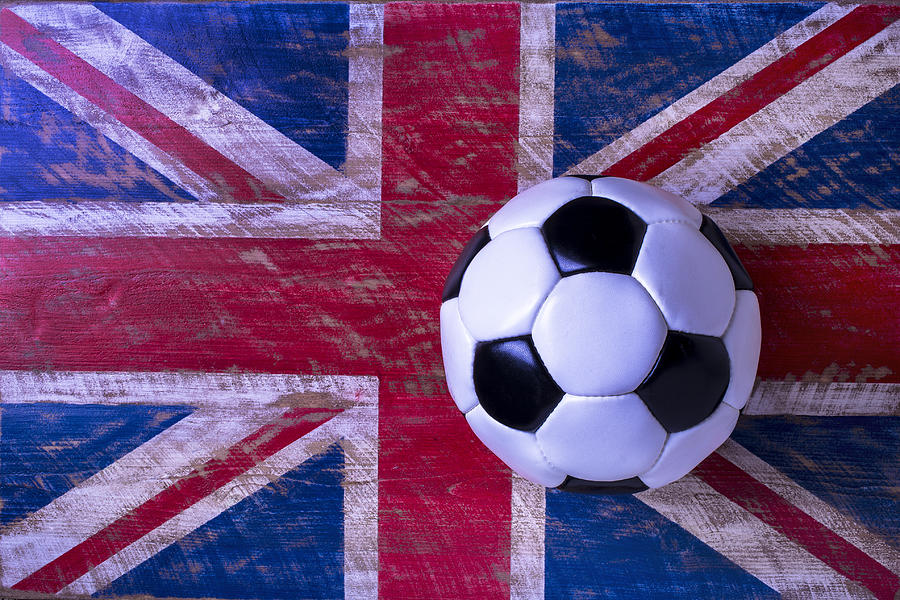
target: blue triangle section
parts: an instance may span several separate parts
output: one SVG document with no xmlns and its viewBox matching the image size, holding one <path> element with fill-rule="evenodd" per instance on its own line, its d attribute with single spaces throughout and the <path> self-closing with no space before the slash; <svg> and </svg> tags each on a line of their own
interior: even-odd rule
<svg viewBox="0 0 900 600">
<path fill-rule="evenodd" d="M 761 599 L 780 598 L 779 594 L 674 523 L 630 495 L 609 497 L 575 494 L 558 490 L 548 490 L 546 499 L 545 562 L 545 597 L 563 599 L 583 597 L 643 599 L 648 598 L 726 598 Z"/>
<path fill-rule="evenodd" d="M 0 526 L 32 513 L 191 413 L 192 409 L 184 406 L 94 405 L 42 404 L 8 404 L 0 408 Z"/>
<path fill-rule="evenodd" d="M 115 143 L 47 97 L 4 67 L 0 66 L 0 201 L 61 200 L 65 201 L 92 200 L 185 202 L 195 200 L 189 193 L 161 174 L 146 165 Z"/>
<path fill-rule="evenodd" d="M 900 208 L 900 131 L 900 85 L 898 85 L 781 158 L 740 186 L 717 200 L 714 205 L 773 208 L 803 207 L 810 208 Z"/>
<path fill-rule="evenodd" d="M 343 492 L 342 483 L 343 455 L 338 446 L 333 446 L 228 509 L 185 537 L 164 549 L 95 595 L 99 597 L 117 597 L 121 595 L 145 594 L 151 597 L 296 599 L 301 598 L 343 598 Z"/>
<path fill-rule="evenodd" d="M 821 3 L 737 4 L 657 4 L 623 3 L 617 4 L 559 3 L 556 14 L 556 46 L 554 174 L 561 174 L 775 37 L 821 7 Z"/>
<path fill-rule="evenodd" d="M 150 4 L 104 3 L 96 6 L 258 117 L 335 168 L 345 161 L 348 117 L 348 43 L 349 9 L 347 4 L 281 3 Z"/>
<path fill-rule="evenodd" d="M 870 529 L 895 548 L 900 549 L 900 468 L 897 463 L 900 446 L 900 417 L 887 417 L 742 416 L 732 437 L 749 450 L 825 501 Z"/>
</svg>

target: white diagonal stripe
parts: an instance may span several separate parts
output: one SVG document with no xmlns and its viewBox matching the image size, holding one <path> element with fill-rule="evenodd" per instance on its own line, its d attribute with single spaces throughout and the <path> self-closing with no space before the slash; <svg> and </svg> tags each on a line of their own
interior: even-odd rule
<svg viewBox="0 0 900 600">
<path fill-rule="evenodd" d="M 828 4 L 708 81 L 569 170 L 566 174 L 598 174 L 641 147 L 649 140 L 653 139 L 731 89 L 753 76 L 759 71 L 782 57 L 850 12 L 854 7 Z"/>
<path fill-rule="evenodd" d="M 835 509 L 733 440 L 729 439 L 716 451 L 721 455 L 811 517 L 828 528 L 891 571 L 900 574 L 900 553 L 879 539 L 879 537 L 845 514 Z"/>
<path fill-rule="evenodd" d="M 380 208 L 377 202 L 328 202 L 272 204 L 232 204 L 209 202 L 217 197 L 209 182 L 38 67 L 0 42 L 0 65 L 8 69 L 142 161 L 199 199 L 199 202 L 121 202 L 87 201 L 74 203 L 53 201 L 0 202 L 0 235 L 33 236 L 249 237 L 258 238 L 375 239 L 380 238 Z"/>
<path fill-rule="evenodd" d="M 821 600 L 845 600 L 849 598 L 871 598 L 871 594 L 856 583 L 844 577 L 794 542 L 725 497 L 694 475 L 690 474 L 682 479 L 660 488 L 638 493 L 635 497 L 677 524 L 752 575 L 787 598 L 815 598 Z"/>
<path fill-rule="evenodd" d="M 742 413 L 753 415 L 780 415 L 851 416 L 855 415 L 892 416 L 900 416 L 900 383 L 871 383 L 837 382 L 829 383 L 805 382 L 762 381 L 757 383 Z"/>
<path fill-rule="evenodd" d="M 377 411 L 373 408 L 346 410 L 253 467 L 122 550 L 61 590 L 65 594 L 92 594 L 108 585 L 114 580 L 185 536 L 310 458 L 322 452 L 345 437 L 360 437 L 365 433 L 370 439 L 377 431 Z M 352 583 L 360 583 L 351 590 L 345 590 L 345 598 L 374 598 L 378 588 L 370 585 L 374 574 L 370 572 L 371 565 L 364 564 L 366 571 L 350 578 Z M 377 527 L 377 521 L 361 521 L 350 521 L 351 530 L 345 533 L 360 538 L 360 532 L 353 529 Z M 369 517 L 377 513 L 377 497 L 356 498 L 370 505 L 363 512 Z M 364 465 L 364 479 L 374 481 L 377 476 L 377 463 Z M 365 431 L 360 430 L 360 423 L 373 424 Z M 365 532 L 362 539 L 371 539 L 371 533 Z M 371 492 L 371 485 L 364 492 Z"/>
<path fill-rule="evenodd" d="M 199 199 L 208 201 L 217 197 L 209 182 L 186 167 L 156 146 L 80 95 L 51 75 L 4 44 L 0 42 L 0 65 L 24 80 L 46 96 L 96 129 L 105 136 L 126 149 L 136 157 Z M 17 216 L 7 211 L 13 203 L 4 202 L 0 207 L 0 226 L 4 233 L 14 233 L 17 226 Z"/>
<path fill-rule="evenodd" d="M 35 512 L 0 531 L 0 555 L 4 563 L 0 583 L 9 587 L 140 505 L 195 468 L 198 458 L 202 460 L 236 443 L 285 410 L 282 404 L 345 408 L 335 419 L 348 437 L 359 438 L 361 446 L 355 453 L 354 478 L 365 491 L 365 478 L 374 478 L 370 440 L 377 424 L 377 378 L 341 376 L 321 377 L 270 374 L 104 373 L 2 371 L 0 375 L 0 401 L 4 404 L 39 402 L 178 405 L 193 405 L 202 407 Z M 356 497 L 369 503 L 355 509 L 370 517 L 377 498 L 362 498 L 357 492 Z M 357 579 L 363 582 L 372 580 L 365 563 Z M 357 538 L 370 539 L 373 533 L 356 531 Z M 353 523 L 362 528 L 366 519 L 358 518 Z"/>
<path fill-rule="evenodd" d="M 891 245 L 900 243 L 900 210 L 890 209 L 810 209 L 802 208 L 780 209 L 750 209 L 704 206 L 700 210 L 716 222 L 732 243 L 751 247 L 757 245 L 857 244 Z"/>
<path fill-rule="evenodd" d="M 0 206 L 0 232 L 16 235 L 86 235 L 114 236 L 376 238 L 380 237 L 381 110 L 383 6 L 355 4 L 350 8 L 347 154 L 346 177 L 91 5 L 46 4 L 14 7 L 15 12 L 180 125 L 288 200 L 287 206 L 247 205 L 218 209 L 201 202 L 188 208 L 139 205 L 125 209 L 98 203 L 75 205 L 38 202 Z M 218 197 L 214 186 L 7 47 L 0 45 L 3 60 L 14 72 L 199 199 L 214 200 Z"/>
<path fill-rule="evenodd" d="M 847 53 L 720 136 L 689 155 L 649 181 L 696 203 L 708 204 L 742 183 L 774 162 L 900 83 L 900 23 L 894 23 Z"/>
<path fill-rule="evenodd" d="M 177 123 L 290 201 L 338 201 L 357 202 L 372 201 L 371 196 L 323 161 L 205 82 L 199 77 L 93 6 L 85 4 L 20 5 L 12 9 L 18 15 Z"/>
<path fill-rule="evenodd" d="M 0 530 L 0 557 L 4 558 L 0 581 L 4 587 L 11 586 L 82 542 L 131 510 L 142 504 L 180 478 L 190 473 L 198 457 L 213 456 L 216 452 L 237 442 L 272 418 L 274 414 L 271 408 L 232 411 L 223 419 L 220 411 L 198 410 L 167 429 L 32 514 Z"/>
</svg>

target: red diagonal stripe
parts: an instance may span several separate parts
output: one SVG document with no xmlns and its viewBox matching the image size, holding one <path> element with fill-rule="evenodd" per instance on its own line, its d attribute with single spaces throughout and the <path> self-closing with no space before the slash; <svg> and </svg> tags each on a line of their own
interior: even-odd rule
<svg viewBox="0 0 900 600">
<path fill-rule="evenodd" d="M 900 18 L 900 6 L 863 5 L 857 8 L 798 47 L 670 128 L 605 170 L 604 174 L 631 178 L 645 181 L 657 176 L 705 144 L 713 140 L 812 76 Z"/>
<path fill-rule="evenodd" d="M 14 50 L 137 133 L 210 182 L 222 197 L 241 202 L 284 202 L 284 197 L 267 189 L 262 182 L 137 96 L 43 33 L 9 9 L 3 9 L 0 13 L 0 40 Z"/>
<path fill-rule="evenodd" d="M 840 574 L 863 585 L 881 600 L 894 600 L 900 589 L 900 578 L 868 555 L 780 496 L 718 453 L 714 453 L 693 471 L 697 475 L 718 492 L 798 544 Z"/>
<path fill-rule="evenodd" d="M 337 409 L 311 408 L 298 407 L 287 411 L 277 420 L 267 424 L 228 449 L 224 457 L 210 460 L 152 498 L 13 586 L 16 589 L 55 593 L 159 526 L 212 493 L 262 461 L 289 445 L 341 412 Z"/>
</svg>

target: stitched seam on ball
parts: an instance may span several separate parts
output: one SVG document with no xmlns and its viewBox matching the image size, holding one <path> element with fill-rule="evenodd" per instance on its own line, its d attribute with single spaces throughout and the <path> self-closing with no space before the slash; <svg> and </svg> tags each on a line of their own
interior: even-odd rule
<svg viewBox="0 0 900 600">
<path fill-rule="evenodd" d="M 463 413 L 464 416 L 466 416 L 476 408 L 480 406 L 480 402 L 478 401 L 476 401 L 475 405 L 471 407 L 471 408 L 464 412 Z"/>
<path fill-rule="evenodd" d="M 672 433 L 666 432 L 665 440 L 659 451 L 658 455 L 649 468 L 644 471 L 644 475 L 645 474 L 654 468 L 661 458 L 667 444 L 671 436 Z"/>
<path fill-rule="evenodd" d="M 566 471 L 558 467 L 551 462 L 547 456 L 535 432 L 534 437 L 536 446 L 541 456 L 547 465 L 551 468 L 565 475 L 567 475 Z"/>
<path fill-rule="evenodd" d="M 647 222 L 648 227 L 655 224 L 662 224 L 675 223 L 684 224 L 692 227 L 695 225 L 689 221 L 682 219 L 665 219 L 657 221 Z"/>
</svg>

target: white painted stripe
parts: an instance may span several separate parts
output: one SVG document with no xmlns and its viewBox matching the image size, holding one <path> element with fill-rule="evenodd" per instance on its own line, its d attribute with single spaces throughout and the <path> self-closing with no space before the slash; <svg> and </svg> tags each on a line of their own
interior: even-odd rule
<svg viewBox="0 0 900 600">
<path fill-rule="evenodd" d="M 0 530 L 0 554 L 3 558 L 3 568 L 0 572 L 0 584 L 8 588 L 82 542 L 131 510 L 142 504 L 180 478 L 190 473 L 200 459 L 211 456 L 237 442 L 272 418 L 275 413 L 271 408 L 244 409 L 229 412 L 226 419 L 220 410 L 198 410 L 125 455 L 34 513 Z"/>
<path fill-rule="evenodd" d="M 373 376 L 315 376 L 286 374 L 100 371 L 59 371 L 45 372 L 8 370 L 0 372 L 0 404 L 31 403 L 102 404 L 186 405 L 223 411 L 237 411 L 266 406 L 279 401 L 290 400 L 294 405 L 305 396 L 315 402 L 314 406 L 345 407 L 335 403 L 337 399 L 352 398 L 352 406 L 360 406 L 377 398 L 377 378 Z"/>
<path fill-rule="evenodd" d="M 45 71 L 4 44 L 0 42 L 0 65 L 27 82 L 40 92 L 96 129 L 105 136 L 127 150 L 136 157 L 200 200 L 208 201 L 215 199 L 215 192 L 207 180 L 197 175 L 165 152 L 122 124 L 116 119 L 99 108 Z M 15 216 L 8 216 L 8 203 L 4 202 L 0 207 L 0 225 L 5 233 L 15 228 Z"/>
<path fill-rule="evenodd" d="M 695 476 L 689 475 L 664 487 L 639 493 L 635 497 L 677 524 L 774 590 L 789 598 L 816 598 L 820 600 L 844 600 L 850 598 L 872 598 L 869 592 L 836 572 L 797 544 L 726 498 Z"/>
<path fill-rule="evenodd" d="M 518 188 L 521 191 L 553 176 L 554 91 L 555 79 L 555 5 L 523 3 L 520 7 L 520 83 L 519 106 L 519 136 L 517 154 Z"/>
<path fill-rule="evenodd" d="M 649 181 L 696 203 L 708 204 L 742 183 L 780 158 L 900 83 L 900 23 L 894 23 L 720 136 Z"/>
<path fill-rule="evenodd" d="M 780 415 L 784 414 L 826 416 L 860 416 L 864 415 L 883 416 L 900 416 L 900 384 L 892 383 L 829 383 L 807 382 L 762 381 L 757 383 L 743 413 L 751 415 Z"/>
<path fill-rule="evenodd" d="M 372 198 L 380 200 L 382 169 L 382 116 L 383 94 L 383 60 L 384 56 L 383 39 L 384 4 L 349 4 L 349 38 L 348 51 L 349 55 L 348 92 L 348 128 L 346 158 L 343 169 L 346 176 L 369 193 Z"/>
<path fill-rule="evenodd" d="M 553 177 L 554 89 L 555 79 L 555 5 L 523 3 L 520 7 L 520 64 L 519 131 L 517 153 L 518 191 Z M 510 598 L 514 600 L 537 600 L 544 598 L 545 550 L 545 521 L 546 505 L 545 488 L 512 473 L 511 498 Z"/>
<path fill-rule="evenodd" d="M 846 514 L 835 509 L 730 438 L 716 451 L 721 455 L 811 517 L 825 526 L 894 573 L 900 574 L 900 552 L 886 544 L 877 536 Z"/>
<path fill-rule="evenodd" d="M 220 514 L 310 458 L 322 452 L 343 438 L 367 438 L 370 449 L 377 432 L 377 414 L 374 408 L 349 409 L 252 468 L 234 480 L 211 494 L 107 560 L 62 590 L 62 594 L 92 594 L 104 588 L 117 578 L 192 532 Z M 351 527 L 345 534 L 353 538 L 371 541 L 377 535 L 370 531 L 360 532 L 361 528 L 377 530 L 377 508 L 377 488 L 376 495 L 358 494 L 354 497 L 365 505 L 345 527 Z M 374 598 L 377 594 L 377 583 L 370 558 L 359 564 L 360 572 L 350 572 L 351 589 L 345 589 L 345 598 Z M 377 463 L 353 465 L 362 472 L 352 476 L 368 481 L 377 481 Z M 355 455 L 356 459 L 371 456 L 370 452 Z M 364 492 L 371 492 L 373 486 L 367 485 Z M 372 424 L 364 428 L 359 427 L 361 423 Z M 354 569 L 357 565 L 351 561 L 350 568 Z M 360 520 L 362 514 L 366 519 Z"/>
<path fill-rule="evenodd" d="M 538 600 L 544 598 L 545 544 L 545 523 L 546 503 L 545 488 L 514 474 L 512 478 L 511 519 L 510 575 L 510 599 L 515 600 Z"/>
<path fill-rule="evenodd" d="M 364 423 L 367 429 L 357 432 L 343 432 L 341 442 L 344 453 L 344 538 L 343 542 L 345 598 L 378 598 L 379 549 L 378 544 L 378 461 L 377 408 L 358 412 L 357 426 Z"/>
<path fill-rule="evenodd" d="M 262 204 L 231 204 L 212 202 L 180 203 L 148 202 L 114 202 L 88 201 L 75 203 L 27 201 L 0 203 L 0 235 L 35 236 L 81 236 L 116 237 L 120 236 L 165 237 L 290 238 L 339 239 L 379 239 L 380 208 L 373 203 L 367 202 L 345 204 L 330 203 Z"/>
<path fill-rule="evenodd" d="M 741 209 L 721 207 L 703 206 L 700 210 L 715 221 L 732 242 L 746 246 L 765 245 L 850 244 L 869 244 L 888 245 L 900 243 L 900 210 L 848 209 Z"/>
<path fill-rule="evenodd" d="M 788 53 L 850 12 L 855 6 L 844 7 L 833 4 L 828 4 L 694 90 L 661 111 L 568 171 L 567 174 L 598 174 L 638 149 L 676 124 Z"/>
</svg>

